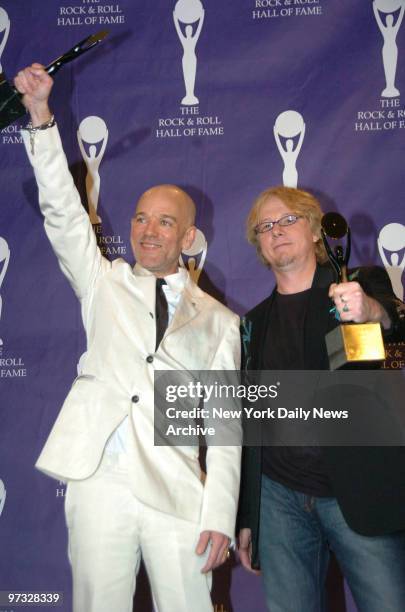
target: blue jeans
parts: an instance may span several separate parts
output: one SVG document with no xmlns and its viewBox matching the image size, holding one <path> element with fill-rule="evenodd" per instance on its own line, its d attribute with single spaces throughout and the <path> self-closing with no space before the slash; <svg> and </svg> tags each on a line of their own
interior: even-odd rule
<svg viewBox="0 0 405 612">
<path fill-rule="evenodd" d="M 263 475 L 261 506 L 259 548 L 267 605 L 271 612 L 323 612 L 325 608 L 325 581 L 329 559 L 329 550 L 333 551 L 350 588 L 359 612 L 405 612 L 405 532 L 384 536 L 368 537 L 357 534 L 347 524 L 335 499 L 312 497 L 289 489 Z"/>
</svg>

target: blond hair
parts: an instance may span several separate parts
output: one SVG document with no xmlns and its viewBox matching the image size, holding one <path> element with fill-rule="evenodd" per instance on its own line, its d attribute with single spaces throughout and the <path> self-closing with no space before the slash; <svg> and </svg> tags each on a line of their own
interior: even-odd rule
<svg viewBox="0 0 405 612">
<path fill-rule="evenodd" d="M 302 190 L 283 186 L 278 186 L 267 189 L 261 193 L 259 195 L 254 202 L 247 218 L 247 239 L 256 249 L 259 258 L 265 265 L 269 265 L 267 261 L 262 254 L 258 236 L 255 229 L 260 221 L 260 214 L 262 206 L 269 198 L 274 197 L 278 198 L 289 208 L 292 213 L 305 217 L 309 222 L 312 233 L 319 238 L 315 245 L 315 253 L 317 262 L 322 263 L 328 260 L 324 245 L 321 236 L 321 221 L 323 214 L 319 201 L 310 193 Z"/>
</svg>

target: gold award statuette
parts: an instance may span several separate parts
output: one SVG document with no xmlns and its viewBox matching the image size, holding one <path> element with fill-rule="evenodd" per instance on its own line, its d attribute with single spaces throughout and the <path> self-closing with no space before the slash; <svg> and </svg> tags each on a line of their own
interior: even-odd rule
<svg viewBox="0 0 405 612">
<path fill-rule="evenodd" d="M 380 323 L 342 323 L 326 335 L 325 339 L 329 358 L 330 369 L 335 370 L 343 367 L 348 364 L 381 361 L 385 360 L 385 352 Z M 350 230 L 345 219 L 339 213 L 326 213 L 322 219 L 321 235 L 329 258 L 339 282 L 348 282 L 347 265 L 349 260 L 351 243 Z M 327 239 L 340 240 L 346 238 L 346 249 L 340 243 L 333 251 Z"/>
</svg>

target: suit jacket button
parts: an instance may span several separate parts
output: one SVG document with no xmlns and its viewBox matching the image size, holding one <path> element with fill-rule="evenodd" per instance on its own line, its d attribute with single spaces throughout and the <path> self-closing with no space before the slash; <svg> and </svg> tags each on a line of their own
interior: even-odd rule
<svg viewBox="0 0 405 612">
<path fill-rule="evenodd" d="M 147 362 L 149 363 L 153 363 L 154 359 L 152 355 L 148 355 L 146 359 Z"/>
<path fill-rule="evenodd" d="M 131 401 L 134 403 L 138 403 L 139 401 L 139 397 L 138 395 L 134 395 L 133 397 L 132 395 Z"/>
</svg>

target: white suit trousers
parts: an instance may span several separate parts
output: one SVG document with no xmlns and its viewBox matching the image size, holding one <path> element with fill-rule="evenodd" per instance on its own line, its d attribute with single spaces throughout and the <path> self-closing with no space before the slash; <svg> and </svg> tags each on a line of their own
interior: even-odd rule
<svg viewBox="0 0 405 612">
<path fill-rule="evenodd" d="M 69 555 L 73 577 L 73 612 L 132 612 L 132 602 L 136 584 L 136 577 L 142 556 L 149 578 L 156 612 L 208 612 L 213 610 L 210 594 L 211 576 L 200 573 L 209 552 L 201 556 L 196 555 L 195 550 L 200 534 L 199 525 L 162 513 L 139 502 L 131 492 L 128 485 L 127 454 L 105 455 L 96 473 L 88 479 L 68 482 L 65 503 L 66 520 L 69 534 Z"/>
</svg>

